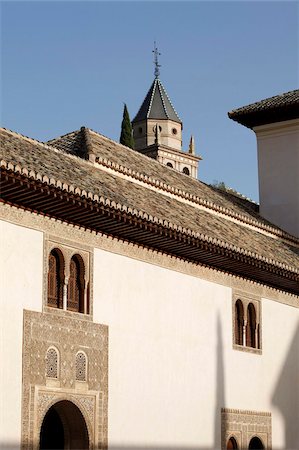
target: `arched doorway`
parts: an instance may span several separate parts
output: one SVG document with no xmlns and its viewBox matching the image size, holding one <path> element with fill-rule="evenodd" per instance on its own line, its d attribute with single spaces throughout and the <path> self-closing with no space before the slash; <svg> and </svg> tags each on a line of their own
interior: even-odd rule
<svg viewBox="0 0 299 450">
<path fill-rule="evenodd" d="M 230 438 L 227 443 L 227 450 L 233 450 L 238 449 L 238 446 L 236 441 L 234 437 L 230 437 Z"/>
<path fill-rule="evenodd" d="M 249 450 L 263 450 L 264 448 L 264 447 L 261 441 L 258 437 L 253 437 L 250 441 L 249 446 Z"/>
<path fill-rule="evenodd" d="M 88 432 L 85 420 L 79 408 L 73 403 L 69 401 L 59 401 L 48 410 L 45 416 L 41 427 L 40 436 L 40 450 L 49 450 L 80 449 L 84 450 L 89 448 L 89 443 Z"/>
</svg>

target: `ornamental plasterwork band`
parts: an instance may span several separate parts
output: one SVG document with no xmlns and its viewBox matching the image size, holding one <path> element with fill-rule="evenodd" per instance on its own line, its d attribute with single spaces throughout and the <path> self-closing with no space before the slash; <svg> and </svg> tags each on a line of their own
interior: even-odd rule
<svg viewBox="0 0 299 450">
<path fill-rule="evenodd" d="M 44 216 L 40 214 L 5 204 L 0 204 L 0 217 L 7 221 L 19 225 L 21 222 L 23 226 L 44 232 L 54 240 L 54 236 L 60 237 L 59 239 L 74 243 L 78 246 L 86 249 L 89 247 L 97 248 L 129 257 L 176 271 L 235 289 L 251 293 L 262 298 L 264 297 L 288 305 L 299 308 L 299 297 L 293 294 L 269 287 L 260 283 L 247 280 L 242 277 L 225 273 L 216 269 L 207 267 L 183 260 L 177 257 L 167 255 L 161 251 L 148 249 L 143 246 L 129 242 L 97 232 L 93 231 L 86 233 L 85 228 L 74 225 L 66 224 L 61 221 Z M 89 319 L 84 315 L 80 315 L 84 318 Z M 61 315 L 64 312 L 59 311 Z"/>
<path fill-rule="evenodd" d="M 266 450 L 272 450 L 272 436 L 271 413 L 267 412 L 263 412 L 223 408 L 221 410 L 221 449 L 226 450 L 228 440 L 232 437 L 236 440 L 239 449 L 249 448 L 250 440 L 254 437 L 258 437 L 262 442 Z"/>
<path fill-rule="evenodd" d="M 24 310 L 23 357 L 22 412 L 22 450 L 37 450 L 39 446 L 40 429 L 45 415 L 51 406 L 60 401 L 70 401 L 78 407 L 84 417 L 89 435 L 90 449 L 107 449 L 108 405 L 108 326 L 97 324 L 82 319 L 78 327 L 78 320 L 70 316 L 57 315 L 45 312 L 42 313 Z M 86 382 L 76 381 L 76 355 L 81 349 L 88 357 L 88 366 Z M 49 378 L 46 365 L 47 361 L 46 355 L 49 348 L 55 348 L 59 353 L 59 365 L 56 378 Z"/>
</svg>

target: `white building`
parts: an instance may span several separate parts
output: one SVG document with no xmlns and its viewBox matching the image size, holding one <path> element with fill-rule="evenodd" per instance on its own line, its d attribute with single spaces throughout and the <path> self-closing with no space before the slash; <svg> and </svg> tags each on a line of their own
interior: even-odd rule
<svg viewBox="0 0 299 450">
<path fill-rule="evenodd" d="M 44 144 L 6 129 L 1 129 L 1 372 L 0 439 L 3 449 L 166 449 L 298 449 L 299 445 L 299 211 L 298 91 L 281 95 L 230 113 L 231 117 L 254 129 L 258 137 L 261 215 L 256 204 L 196 180 L 198 159 L 192 142 L 188 153 L 181 150 L 182 125 L 160 81 L 156 79 L 150 89 L 152 104 L 143 106 L 133 122 L 138 151 L 131 150 L 85 127 Z"/>
</svg>

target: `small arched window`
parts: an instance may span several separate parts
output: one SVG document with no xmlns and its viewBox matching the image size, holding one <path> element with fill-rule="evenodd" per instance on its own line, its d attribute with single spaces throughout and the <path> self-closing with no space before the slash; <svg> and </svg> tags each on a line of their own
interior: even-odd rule
<svg viewBox="0 0 299 450">
<path fill-rule="evenodd" d="M 249 446 L 249 450 L 263 450 L 264 448 L 264 446 L 261 440 L 257 437 L 253 437 L 250 441 Z"/>
<path fill-rule="evenodd" d="M 230 438 L 227 443 L 226 449 L 229 450 L 233 450 L 238 449 L 238 447 L 236 439 L 234 437 L 230 437 Z"/>
<path fill-rule="evenodd" d="M 71 258 L 70 267 L 70 273 L 68 283 L 68 288 L 67 309 L 71 311 L 84 313 L 84 264 L 82 259 L 80 255 L 75 255 Z"/>
<path fill-rule="evenodd" d="M 238 345 L 243 345 L 243 334 L 244 314 L 244 310 L 242 300 L 238 299 L 235 304 L 235 343 Z"/>
<path fill-rule="evenodd" d="M 87 358 L 84 352 L 80 351 L 76 354 L 75 366 L 76 374 L 76 380 L 79 381 L 86 381 L 87 379 Z"/>
<path fill-rule="evenodd" d="M 62 253 L 59 249 L 53 249 L 50 253 L 49 257 L 48 266 L 48 299 L 47 304 L 52 307 L 61 308 L 63 307 L 63 296 L 64 274 L 64 261 Z"/>
<path fill-rule="evenodd" d="M 46 377 L 53 378 L 58 378 L 59 368 L 59 354 L 57 349 L 53 347 L 51 347 L 47 350 L 46 355 Z"/>
<path fill-rule="evenodd" d="M 189 175 L 190 175 L 190 172 L 188 168 L 186 167 L 184 167 L 182 171 L 184 174 Z"/>
<path fill-rule="evenodd" d="M 168 162 L 167 162 L 166 166 L 173 168 L 173 167 L 172 163 Z"/>
<path fill-rule="evenodd" d="M 255 348 L 256 346 L 255 331 L 256 333 L 256 313 L 254 305 L 250 302 L 247 309 L 247 315 L 246 336 L 246 346 L 249 347 Z"/>
</svg>

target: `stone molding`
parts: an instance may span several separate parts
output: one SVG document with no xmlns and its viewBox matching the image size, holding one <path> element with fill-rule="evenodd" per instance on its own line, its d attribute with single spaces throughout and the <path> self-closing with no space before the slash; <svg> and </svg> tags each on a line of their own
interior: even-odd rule
<svg viewBox="0 0 299 450">
<path fill-rule="evenodd" d="M 66 400 L 73 402 L 80 410 L 86 422 L 90 444 L 90 449 L 107 449 L 108 429 L 108 326 L 96 324 L 89 321 L 79 320 L 70 316 L 66 317 L 62 315 L 24 310 L 23 355 L 22 411 L 22 450 L 37 450 L 39 446 L 40 429 L 45 415 L 51 406 L 59 401 Z M 46 352 L 49 347 L 55 347 L 59 352 L 60 368 L 57 380 L 50 380 L 46 375 Z M 87 381 L 78 385 L 75 379 L 75 358 L 78 351 L 83 351 L 88 357 Z"/>
<path fill-rule="evenodd" d="M 265 298 L 294 307 L 299 308 L 299 297 L 293 294 L 282 291 L 259 283 L 254 281 L 247 280 L 240 276 L 229 274 L 216 269 L 184 260 L 177 257 L 168 255 L 160 251 L 147 248 L 141 245 L 136 244 L 97 232 L 89 230 L 79 226 L 65 223 L 63 221 L 25 210 L 17 207 L 2 203 L 0 210 L 0 217 L 9 222 L 45 233 L 45 240 L 51 236 L 51 239 L 65 239 L 69 242 L 76 243 L 77 248 L 96 248 L 125 256 L 172 270 L 176 271 L 233 289 L 248 292 L 261 298 Z"/>
<path fill-rule="evenodd" d="M 250 441 L 253 437 L 258 437 L 263 443 L 265 450 L 272 450 L 272 429 L 271 412 L 265 412 L 245 410 L 236 409 L 222 408 L 221 411 L 221 449 L 226 450 L 228 440 L 232 437 L 236 439 L 239 449 L 248 449 Z"/>
</svg>

